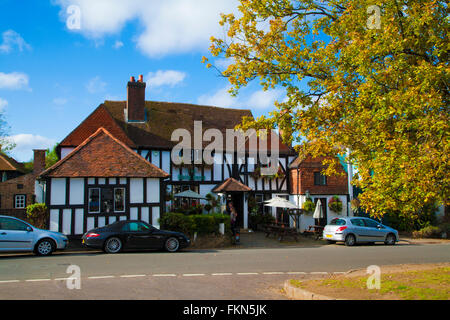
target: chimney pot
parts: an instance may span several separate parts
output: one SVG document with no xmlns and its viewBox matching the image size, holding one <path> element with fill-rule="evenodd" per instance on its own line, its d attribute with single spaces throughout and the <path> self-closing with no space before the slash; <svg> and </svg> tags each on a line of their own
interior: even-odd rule
<svg viewBox="0 0 450 320">
<path fill-rule="evenodd" d="M 135 77 L 133 76 L 130 77 L 130 82 L 135 82 Z"/>
<path fill-rule="evenodd" d="M 141 74 L 139 77 L 139 81 L 135 83 L 134 77 L 131 77 L 132 81 L 128 82 L 127 89 L 127 100 L 125 112 L 126 118 L 128 122 L 145 122 L 146 119 L 145 114 L 145 92 L 146 84 L 143 80 L 143 76 Z"/>
</svg>

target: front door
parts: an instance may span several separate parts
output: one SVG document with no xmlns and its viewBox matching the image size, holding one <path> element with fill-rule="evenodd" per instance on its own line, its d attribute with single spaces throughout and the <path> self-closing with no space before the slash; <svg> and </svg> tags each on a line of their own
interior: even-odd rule
<svg viewBox="0 0 450 320">
<path fill-rule="evenodd" d="M 231 196 L 231 200 L 233 203 L 235 210 L 236 208 L 237 214 L 236 226 L 242 228 L 243 226 L 243 217 L 244 213 L 243 206 L 243 193 L 232 193 Z"/>
</svg>

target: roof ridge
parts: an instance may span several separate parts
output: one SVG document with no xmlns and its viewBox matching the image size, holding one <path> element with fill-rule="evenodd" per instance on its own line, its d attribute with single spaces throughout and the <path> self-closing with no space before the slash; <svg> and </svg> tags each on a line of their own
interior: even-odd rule
<svg viewBox="0 0 450 320">
<path fill-rule="evenodd" d="M 152 103 L 160 103 L 178 105 L 183 105 L 197 107 L 211 108 L 220 109 L 239 112 L 245 111 L 249 111 L 252 115 L 253 117 L 252 111 L 251 109 L 245 108 L 239 108 L 221 107 L 209 105 L 198 104 L 182 102 L 175 102 L 163 101 L 149 100 L 145 100 L 145 102 Z M 126 103 L 126 100 L 106 100 L 103 102 L 122 103 Z"/>
</svg>

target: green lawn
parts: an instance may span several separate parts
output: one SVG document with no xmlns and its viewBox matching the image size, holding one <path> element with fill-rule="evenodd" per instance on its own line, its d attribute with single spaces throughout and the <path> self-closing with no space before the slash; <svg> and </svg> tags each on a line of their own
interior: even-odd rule
<svg viewBox="0 0 450 320">
<path fill-rule="evenodd" d="M 450 267 L 440 267 L 435 269 L 382 274 L 380 289 L 367 289 L 367 282 L 368 276 L 358 277 L 338 277 L 329 279 L 304 281 L 291 280 L 291 284 L 306 290 L 336 298 L 349 299 L 390 299 L 413 300 L 450 300 Z"/>
</svg>

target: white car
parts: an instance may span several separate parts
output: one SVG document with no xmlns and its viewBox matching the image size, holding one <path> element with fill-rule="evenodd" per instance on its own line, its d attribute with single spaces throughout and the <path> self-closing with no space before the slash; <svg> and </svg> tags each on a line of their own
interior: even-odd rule
<svg viewBox="0 0 450 320">
<path fill-rule="evenodd" d="M 38 255 L 45 256 L 52 254 L 56 250 L 60 250 L 65 249 L 68 245 L 68 238 L 64 234 L 57 232 L 39 229 L 22 220 L 13 217 L 0 215 L 0 252 L 11 252 L 26 251 L 33 252 Z"/>
</svg>

